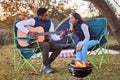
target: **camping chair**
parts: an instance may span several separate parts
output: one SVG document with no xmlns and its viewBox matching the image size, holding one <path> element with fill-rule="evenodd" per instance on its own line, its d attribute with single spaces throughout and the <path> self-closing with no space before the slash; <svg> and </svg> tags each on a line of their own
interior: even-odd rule
<svg viewBox="0 0 120 80">
<path fill-rule="evenodd" d="M 37 73 L 37 71 L 33 65 L 34 64 L 30 63 L 30 59 L 33 54 L 37 51 L 40 50 L 40 47 L 38 43 L 37 42 L 37 47 L 33 48 L 22 47 L 19 45 L 17 40 L 26 40 L 30 41 L 31 40 L 36 40 L 34 38 L 30 39 L 32 38 L 21 37 L 17 37 L 17 30 L 18 30 L 16 26 L 16 23 L 20 21 L 17 21 L 19 20 L 15 21 L 13 26 L 14 32 L 14 70 L 18 71 L 24 67 L 22 66 L 25 66 L 31 68 Z M 42 68 L 42 64 L 40 70 L 41 73 Z"/>
<path fill-rule="evenodd" d="M 99 42 L 97 45 L 90 49 L 89 48 L 90 53 L 89 53 L 90 55 L 92 50 L 93 51 L 97 54 L 94 56 L 98 55 L 98 52 L 101 51 L 102 51 L 102 55 L 100 60 L 99 67 L 100 68 L 102 64 L 104 58 L 105 59 L 108 61 L 109 64 L 109 61 L 107 57 L 106 57 L 103 48 L 102 50 L 103 45 L 105 45 L 104 48 L 108 48 L 108 46 L 107 41 L 105 36 L 109 34 L 107 31 L 107 20 L 104 18 L 96 18 L 94 19 L 87 19 L 86 22 L 88 22 L 88 23 L 93 30 L 96 34 L 98 36 Z M 56 29 L 56 31 L 66 30 L 69 29 L 69 25 L 70 27 L 69 22 L 69 18 L 66 18 L 65 20 L 60 23 L 60 24 Z M 76 44 L 76 40 L 75 42 L 74 38 L 71 37 L 73 36 L 65 36 L 62 40 L 56 42 L 63 45 L 64 43 L 64 47 L 66 45 L 68 38 L 69 37 L 70 40 L 71 38 L 71 42 L 75 44 Z M 94 68 L 98 68 L 96 64 L 95 66 L 95 63 L 91 60 L 93 59 L 88 60 L 96 67 Z M 97 52 L 95 51 L 98 47 L 99 49 Z M 69 46 L 74 49 L 74 47 L 72 46 L 73 47 Z"/>
<path fill-rule="evenodd" d="M 91 51 L 94 51 L 96 54 L 94 57 L 96 57 L 96 55 L 99 55 L 97 54 L 101 51 L 102 52 L 100 61 L 99 66 L 100 69 L 104 59 L 105 60 L 106 60 L 107 63 L 109 63 L 109 59 L 108 56 L 105 55 L 105 49 L 108 49 L 108 45 L 107 41 L 109 33 L 107 30 L 107 22 L 106 18 L 96 18 L 94 19 L 89 19 L 85 21 L 90 25 L 90 26 L 94 32 L 95 32 L 97 36 L 99 41 L 97 42 L 99 43 L 90 49 L 88 50 L 90 51 L 89 54 L 91 54 Z M 99 49 L 97 52 L 96 49 L 99 48 Z M 94 64 L 94 65 L 96 68 L 98 67 Z M 90 62 L 92 62 L 93 63 L 91 59 Z"/>
</svg>

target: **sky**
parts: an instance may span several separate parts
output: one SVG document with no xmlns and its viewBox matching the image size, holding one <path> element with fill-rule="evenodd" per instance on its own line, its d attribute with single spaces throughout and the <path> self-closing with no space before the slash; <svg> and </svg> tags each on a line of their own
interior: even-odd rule
<svg viewBox="0 0 120 80">
<path fill-rule="evenodd" d="M 98 16 L 98 14 L 97 13 L 99 13 L 99 11 L 95 9 L 95 11 L 93 13 L 91 13 L 88 7 L 89 7 L 90 2 L 87 1 L 83 1 L 83 0 L 72 0 L 66 5 L 66 9 L 67 7 L 71 7 L 72 8 L 72 6 L 75 6 L 78 9 L 75 11 L 81 14 L 80 14 L 82 17 L 86 17 L 87 16 L 87 17 L 92 17 L 92 15 L 94 15 L 94 16 Z M 93 14 L 91 15 L 91 14 Z"/>
<path fill-rule="evenodd" d="M 90 2 L 87 1 L 83 1 L 83 0 L 69 0 L 69 3 L 68 4 L 65 4 L 65 8 L 73 8 L 73 7 L 76 7 L 77 9 L 76 12 L 80 13 L 82 17 L 83 16 L 84 17 L 88 16 L 88 17 L 92 17 L 92 15 L 94 15 L 94 16 L 98 16 L 99 10 L 95 9 L 94 12 L 91 13 L 89 10 L 88 6 L 89 7 Z M 119 13 L 120 14 L 120 7 L 116 5 L 116 3 L 113 0 L 109 0 L 117 10 L 117 13 Z M 61 0 L 57 0 L 57 5 L 59 1 L 61 1 Z M 116 0 L 120 4 L 120 0 Z M 91 15 L 91 14 L 93 14 Z M 63 0 L 64 1 L 64 0 Z M 94 7 L 95 8 L 95 7 Z"/>
</svg>

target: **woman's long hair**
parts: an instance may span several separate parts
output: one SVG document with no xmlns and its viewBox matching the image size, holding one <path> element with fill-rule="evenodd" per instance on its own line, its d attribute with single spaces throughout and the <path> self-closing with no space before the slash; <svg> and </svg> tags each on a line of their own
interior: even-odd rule
<svg viewBox="0 0 120 80">
<path fill-rule="evenodd" d="M 82 20 L 81 16 L 77 13 L 72 13 L 71 15 L 76 19 L 79 21 L 76 23 L 81 24 L 86 22 Z"/>
<path fill-rule="evenodd" d="M 90 26 L 90 25 L 82 19 L 80 15 L 77 13 L 72 13 L 71 15 L 76 19 L 78 20 L 77 24 L 81 24 L 79 25 L 83 24 L 83 23 L 88 25 L 89 28 Z"/>
</svg>

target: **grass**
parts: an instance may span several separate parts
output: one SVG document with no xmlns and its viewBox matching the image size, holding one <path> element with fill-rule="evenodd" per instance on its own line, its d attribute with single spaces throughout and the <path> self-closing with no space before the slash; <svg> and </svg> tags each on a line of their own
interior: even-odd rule
<svg viewBox="0 0 120 80">
<path fill-rule="evenodd" d="M 28 68 L 29 69 L 24 68 L 18 72 L 16 71 L 14 71 L 13 62 L 14 64 L 14 60 L 13 53 L 14 55 L 12 48 L 13 45 L 6 45 L 8 46 L 3 46 L 0 50 L 0 80 L 77 80 L 79 79 L 73 76 L 72 77 L 68 70 L 67 64 L 69 64 L 73 58 L 58 58 L 52 63 L 52 67 L 56 68 L 57 72 L 53 74 L 46 74 L 42 73 L 41 75 L 35 75 L 29 74 L 33 71 L 32 70 Z M 110 64 L 107 64 L 103 63 L 101 68 L 97 70 L 94 67 L 93 71 L 95 74 L 92 73 L 90 77 L 91 77 L 91 80 L 95 80 L 94 77 L 95 75 L 97 78 L 97 80 L 120 80 L 120 75 L 119 77 L 120 71 L 120 54 L 116 55 L 109 55 L 110 57 Z M 39 72 L 40 67 L 40 63 L 38 62 L 36 63 L 36 61 L 34 65 Z M 112 40 L 108 42 L 110 43 L 108 44 L 113 45 L 117 44 L 115 40 L 113 39 L 115 38 L 111 39 Z M 97 64 L 98 66 L 99 59 L 97 58 L 94 59 L 95 64 Z M 88 77 L 84 78 L 84 80 L 89 80 L 86 78 Z M 93 56 L 89 56 L 90 58 Z M 34 61 L 33 62 L 34 64 Z"/>
</svg>

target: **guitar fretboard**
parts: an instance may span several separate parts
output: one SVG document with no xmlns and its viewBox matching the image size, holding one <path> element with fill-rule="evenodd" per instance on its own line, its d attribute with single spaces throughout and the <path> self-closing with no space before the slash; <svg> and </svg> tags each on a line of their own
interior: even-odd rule
<svg viewBox="0 0 120 80">
<path fill-rule="evenodd" d="M 44 35 L 56 34 L 60 34 L 62 31 L 58 31 L 54 32 L 48 32 L 38 33 L 39 36 Z"/>
</svg>

